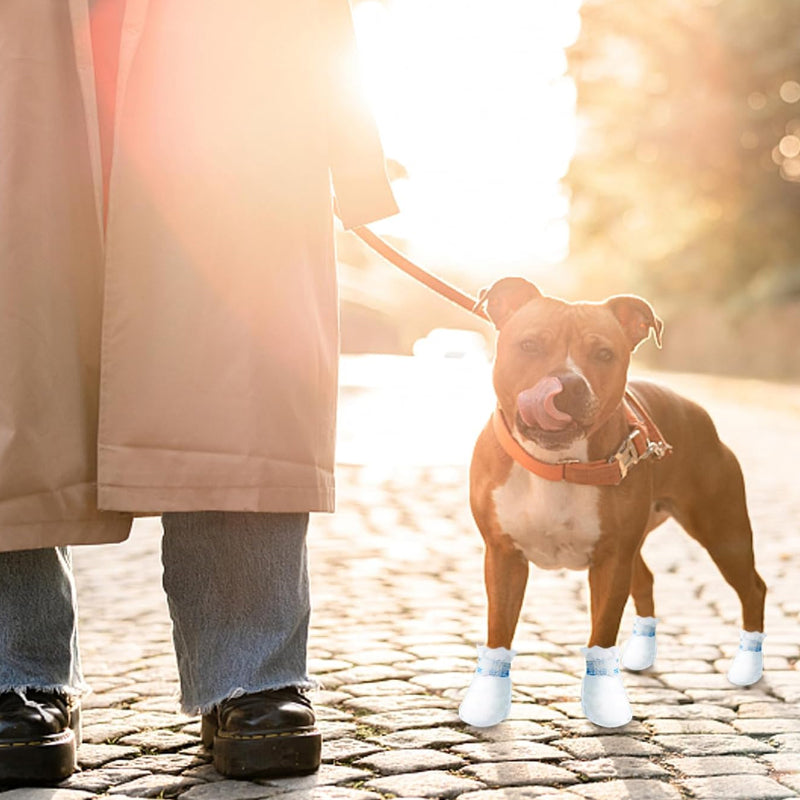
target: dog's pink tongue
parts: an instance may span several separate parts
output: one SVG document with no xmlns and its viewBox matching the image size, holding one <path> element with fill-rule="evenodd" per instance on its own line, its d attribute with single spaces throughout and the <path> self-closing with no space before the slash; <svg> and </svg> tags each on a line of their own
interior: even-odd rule
<svg viewBox="0 0 800 800">
<path fill-rule="evenodd" d="M 533 387 L 522 392 L 518 397 L 517 404 L 520 415 L 525 424 L 532 427 L 537 425 L 541 430 L 552 431 L 562 430 L 572 421 L 572 417 L 555 407 L 554 398 L 564 389 L 558 378 L 550 376 L 542 379 Z"/>
</svg>

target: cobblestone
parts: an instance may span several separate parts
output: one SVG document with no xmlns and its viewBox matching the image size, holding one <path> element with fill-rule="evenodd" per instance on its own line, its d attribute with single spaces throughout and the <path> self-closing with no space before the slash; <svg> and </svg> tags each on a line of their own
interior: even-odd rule
<svg viewBox="0 0 800 800">
<path fill-rule="evenodd" d="M 115 744 L 92 744 L 84 742 L 81 746 L 78 753 L 78 760 L 80 768 L 86 770 L 95 769 L 118 759 L 133 758 L 139 755 L 139 749 L 134 747 L 114 745 Z"/>
<path fill-rule="evenodd" d="M 601 758 L 590 760 L 561 761 L 561 766 L 581 776 L 594 780 L 610 778 L 666 778 L 669 774 L 666 769 L 645 758 L 629 757 L 619 757 Z"/>
<path fill-rule="evenodd" d="M 66 789 L 30 788 L 18 788 L 4 792 L 3 795 L 4 800 L 87 800 L 95 795 L 88 792 Z"/>
<path fill-rule="evenodd" d="M 374 741 L 386 747 L 405 748 L 438 747 L 472 741 L 473 737 L 466 733 L 452 728 L 439 728 L 435 727 L 426 729 L 416 729 L 401 731 L 375 737 Z"/>
<path fill-rule="evenodd" d="M 735 711 L 727 707 L 698 702 L 698 703 L 674 705 L 658 705 L 632 704 L 633 717 L 642 719 L 646 718 L 662 720 L 670 719 L 687 720 L 699 719 L 704 720 L 716 720 L 728 722 L 738 716 Z"/>
<path fill-rule="evenodd" d="M 688 756 L 709 755 L 734 755 L 739 754 L 756 755 L 771 752 L 772 748 L 768 744 L 747 736 L 713 735 L 701 735 L 682 735 L 656 736 L 655 741 L 668 751 L 681 753 Z"/>
<path fill-rule="evenodd" d="M 777 733 L 800 733 L 800 718 L 782 718 L 778 719 L 772 718 L 748 718 L 736 720 L 733 724 L 735 728 L 744 733 L 751 735 L 765 736 Z"/>
<path fill-rule="evenodd" d="M 653 719 L 645 722 L 645 727 L 654 733 L 667 735 L 674 734 L 735 734 L 737 730 L 731 725 L 715 720 L 693 719 Z"/>
<path fill-rule="evenodd" d="M 743 704 L 740 708 L 738 715 L 741 721 L 751 718 L 772 719 L 779 715 L 781 719 L 800 719 L 800 706 L 778 703 L 774 702 L 760 702 Z"/>
<path fill-rule="evenodd" d="M 529 741 L 504 740 L 499 742 L 466 744 L 453 747 L 452 750 L 474 761 L 482 762 L 526 760 L 558 760 L 564 758 L 564 752 L 554 747 Z"/>
<path fill-rule="evenodd" d="M 344 761 L 378 752 L 381 748 L 371 743 L 357 739 L 341 738 L 340 739 L 328 740 L 323 741 L 322 752 L 322 760 L 327 762 L 330 761 Z"/>
<path fill-rule="evenodd" d="M 429 770 L 453 770 L 462 767 L 465 761 L 457 756 L 433 749 L 419 749 L 417 750 L 395 750 L 371 755 L 356 761 L 356 765 L 370 769 L 382 775 L 391 775 Z"/>
<path fill-rule="evenodd" d="M 783 800 L 795 796 L 793 792 L 770 778 L 756 775 L 728 775 L 684 780 L 683 784 L 697 800 Z"/>
<path fill-rule="evenodd" d="M 453 724 L 459 722 L 457 714 L 454 710 L 441 708 L 430 708 L 426 709 L 414 709 L 368 715 L 359 718 L 360 722 L 365 725 L 391 730 L 403 730 L 411 728 L 430 727 L 446 724 Z"/>
<path fill-rule="evenodd" d="M 661 748 L 654 744 L 639 739 L 618 735 L 613 736 L 579 737 L 572 739 L 556 740 L 554 744 L 569 752 L 572 756 L 582 759 L 592 759 L 607 756 L 651 756 L 661 752 Z"/>
<path fill-rule="evenodd" d="M 344 787 L 318 787 L 313 789 L 295 791 L 279 794 L 280 800 L 382 800 L 381 796 L 373 792 L 351 789 Z"/>
<path fill-rule="evenodd" d="M 430 695 L 403 694 L 399 695 L 391 695 L 363 696 L 348 699 L 342 703 L 344 709 L 351 709 L 355 711 L 367 711 L 381 714 L 412 709 L 425 708 L 440 708 L 442 704 L 442 698 Z"/>
<path fill-rule="evenodd" d="M 669 758 L 664 761 L 667 765 L 682 775 L 689 777 L 702 777 L 718 775 L 731 775 L 752 774 L 763 775 L 767 774 L 767 768 L 759 761 L 743 756 L 719 756 L 697 757 L 687 756 L 689 757 Z"/>
<path fill-rule="evenodd" d="M 512 761 L 475 764 L 467 766 L 462 770 L 466 773 L 472 775 L 490 787 L 498 787 L 530 784 L 548 786 L 563 786 L 578 783 L 578 778 L 570 771 L 552 764 L 533 761 Z"/>
<path fill-rule="evenodd" d="M 368 800 L 437 798 L 467 800 L 703 800 L 780 800 L 800 795 L 800 607 L 795 586 L 800 569 L 800 501 L 793 464 L 774 463 L 800 446 L 800 402 L 783 406 L 770 398 L 770 414 L 743 400 L 742 383 L 670 376 L 667 380 L 710 407 L 723 437 L 740 456 L 747 480 L 758 567 L 768 586 L 765 678 L 746 690 L 728 684 L 724 674 L 738 642 L 738 601 L 701 548 L 670 522 L 647 538 L 643 555 L 654 572 L 660 658 L 643 674 L 624 673 L 635 721 L 612 734 L 586 721 L 580 708 L 581 648 L 589 633 L 585 573 L 533 571 L 516 639 L 514 700 L 509 720 L 491 729 L 468 728 L 455 713 L 474 668 L 475 644 L 484 641 L 483 545 L 468 512 L 466 461 L 443 455 L 442 464 L 422 464 L 410 457 L 393 464 L 363 462 L 340 465 L 338 514 L 313 516 L 309 534 L 312 575 L 312 626 L 309 646 L 310 668 L 321 687 L 312 693 L 323 737 L 323 766 L 318 775 L 278 781 L 231 781 L 217 774 L 199 740 L 199 720 L 179 713 L 170 621 L 160 585 L 160 525 L 157 519 L 139 519 L 128 543 L 75 550 L 84 669 L 95 692 L 84 701 L 80 771 L 56 788 L 0 789 L 0 800 L 73 800 L 160 796 L 182 800 Z M 419 433 L 399 421 L 371 432 L 380 452 L 412 452 Z M 630 631 L 634 611 L 627 608 L 620 636 Z M 464 404 L 463 393 L 452 399 L 452 409 Z"/>
<path fill-rule="evenodd" d="M 788 751 L 796 753 L 800 753 L 800 734 L 779 734 L 768 739 L 769 744 L 772 745 L 782 751 Z"/>
<path fill-rule="evenodd" d="M 779 773 L 800 773 L 800 753 L 779 753 L 777 754 L 764 756 L 760 759 L 763 763 L 768 764 L 771 769 Z"/>
<path fill-rule="evenodd" d="M 195 786 L 183 793 L 182 797 L 186 800 L 254 800 L 274 796 L 275 790 L 258 784 L 241 781 L 224 780 Z"/>
<path fill-rule="evenodd" d="M 149 774 L 120 785 L 111 787 L 108 793 L 112 796 L 124 795 L 128 797 L 175 797 L 184 791 L 201 782 L 199 779 L 177 775 Z"/>
<path fill-rule="evenodd" d="M 592 784 L 575 788 L 574 791 L 588 800 L 681 800 L 681 794 L 676 787 L 664 782 L 649 780 L 632 779 L 628 780 L 618 780 L 602 783 Z"/>
<path fill-rule="evenodd" d="M 546 742 L 560 737 L 560 733 L 547 725 L 529 720 L 508 720 L 490 728 L 480 729 L 472 729 L 477 736 L 484 740 L 492 741 L 525 740 Z"/>
<path fill-rule="evenodd" d="M 581 796 L 566 790 L 560 791 L 554 790 L 550 787 L 532 786 L 508 787 L 501 789 L 490 789 L 467 793 L 459 796 L 458 800 L 584 800 Z"/>
<path fill-rule="evenodd" d="M 553 727 L 557 729 L 562 736 L 567 735 L 579 737 L 588 736 L 602 736 L 607 735 L 607 729 L 597 726 L 585 719 L 571 719 L 567 720 L 557 720 L 553 721 Z M 647 735 L 650 731 L 640 722 L 634 721 L 625 726 L 625 731 L 626 735 Z"/>
<path fill-rule="evenodd" d="M 63 787 L 98 793 L 103 793 L 111 787 L 127 783 L 149 774 L 146 770 L 126 768 L 103 767 L 99 769 L 80 772 L 73 775 L 61 784 Z"/>
<path fill-rule="evenodd" d="M 367 782 L 366 787 L 382 793 L 390 793 L 400 797 L 445 798 L 455 797 L 472 789 L 482 788 L 483 784 L 479 782 L 466 777 L 459 777 L 443 771 L 424 771 L 374 779 Z"/>
</svg>

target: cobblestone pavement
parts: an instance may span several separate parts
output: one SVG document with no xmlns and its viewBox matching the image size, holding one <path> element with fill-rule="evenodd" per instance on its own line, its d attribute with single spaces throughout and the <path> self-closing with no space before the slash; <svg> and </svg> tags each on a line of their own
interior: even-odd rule
<svg viewBox="0 0 800 800">
<path fill-rule="evenodd" d="M 625 676 L 635 721 L 612 732 L 584 720 L 578 703 L 582 662 L 578 649 L 588 638 L 586 573 L 533 571 L 515 644 L 520 654 L 514 661 L 515 700 L 509 720 L 489 730 L 471 729 L 459 721 L 455 710 L 474 669 L 475 644 L 483 641 L 485 603 L 482 582 L 482 546 L 467 509 L 466 464 L 427 466 L 378 462 L 339 468 L 339 513 L 314 517 L 310 534 L 313 598 L 310 668 L 321 684 L 313 697 L 324 736 L 323 765 L 317 776 L 245 783 L 220 778 L 199 743 L 199 722 L 176 712 L 177 683 L 166 604 L 160 587 L 159 524 L 154 518 L 138 521 L 129 543 L 77 551 L 84 667 L 95 692 L 85 700 L 81 771 L 57 788 L 0 791 L 3 800 L 76 800 L 93 796 L 239 800 L 280 796 L 284 800 L 378 800 L 382 798 L 630 800 L 777 800 L 800 796 L 800 688 L 798 618 L 800 611 L 800 501 L 796 456 L 800 442 L 800 391 L 795 387 L 673 376 L 668 381 L 711 409 L 723 437 L 740 456 L 748 483 L 759 570 L 769 586 L 765 678 L 746 690 L 729 685 L 724 674 L 737 643 L 740 606 L 706 554 L 674 525 L 663 526 L 649 538 L 644 553 L 655 574 L 660 654 L 654 670 Z M 410 430 L 373 421 L 374 429 L 400 441 Z M 425 436 L 452 436 L 442 417 Z M 622 634 L 629 632 L 633 609 L 627 608 Z"/>
</svg>

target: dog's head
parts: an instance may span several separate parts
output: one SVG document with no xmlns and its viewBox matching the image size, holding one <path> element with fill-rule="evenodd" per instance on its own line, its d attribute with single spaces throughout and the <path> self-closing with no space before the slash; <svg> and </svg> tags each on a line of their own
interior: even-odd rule
<svg viewBox="0 0 800 800">
<path fill-rule="evenodd" d="M 639 297 L 625 295 L 612 297 L 601 303 L 570 303 L 544 295 L 531 283 L 523 278 L 503 278 L 481 293 L 479 301 L 498 330 L 497 348 L 494 369 L 494 387 L 503 412 L 521 440 L 529 440 L 547 450 L 562 450 L 598 429 L 620 403 L 625 390 L 630 354 L 653 332 L 660 347 L 663 324 L 646 301 Z"/>
</svg>

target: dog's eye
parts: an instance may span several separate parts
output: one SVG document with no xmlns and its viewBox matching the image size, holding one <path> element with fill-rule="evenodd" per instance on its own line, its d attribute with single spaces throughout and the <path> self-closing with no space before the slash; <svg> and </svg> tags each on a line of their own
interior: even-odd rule
<svg viewBox="0 0 800 800">
<path fill-rule="evenodd" d="M 526 353 L 532 355 L 542 355 L 545 351 L 544 343 L 540 339 L 532 338 L 521 340 L 520 345 L 521 350 Z"/>
<path fill-rule="evenodd" d="M 601 347 L 595 351 L 593 355 L 595 360 L 600 362 L 607 363 L 613 360 L 615 356 L 614 352 L 611 348 L 605 347 Z"/>
</svg>

